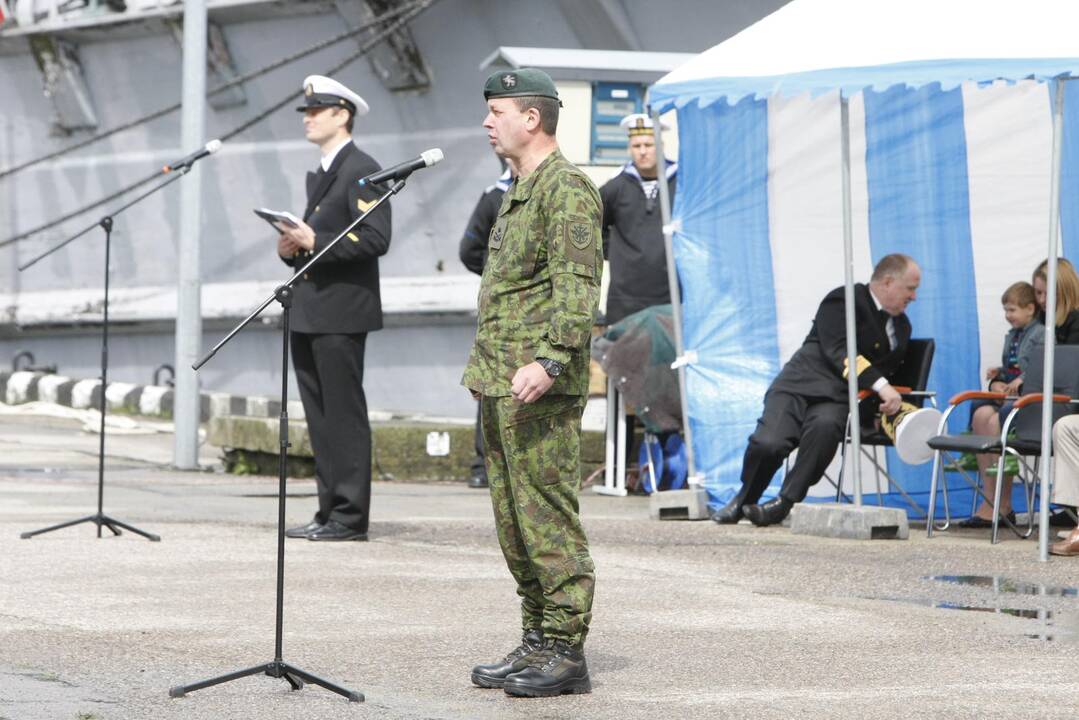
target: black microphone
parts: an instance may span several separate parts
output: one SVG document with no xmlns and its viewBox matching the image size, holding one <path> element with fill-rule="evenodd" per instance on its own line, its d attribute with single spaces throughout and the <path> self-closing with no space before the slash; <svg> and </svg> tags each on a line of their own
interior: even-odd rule
<svg viewBox="0 0 1079 720">
<path fill-rule="evenodd" d="M 434 147 L 424 152 L 417 158 L 398 165 L 372 174 L 358 181 L 360 186 L 385 182 L 389 180 L 399 180 L 407 177 L 416 170 L 435 165 L 444 159 L 443 150 Z"/>
<path fill-rule="evenodd" d="M 198 160 L 219 150 L 223 143 L 218 139 L 214 139 L 209 142 L 201 149 L 176 162 L 164 166 L 162 172 L 165 174 L 178 170 L 188 168 Z"/>
</svg>

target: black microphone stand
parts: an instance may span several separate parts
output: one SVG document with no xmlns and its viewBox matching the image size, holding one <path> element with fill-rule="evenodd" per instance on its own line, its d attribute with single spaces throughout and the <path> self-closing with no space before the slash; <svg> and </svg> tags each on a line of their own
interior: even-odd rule
<svg viewBox="0 0 1079 720">
<path fill-rule="evenodd" d="M 293 292 L 292 285 L 354 228 L 391 196 L 396 194 L 405 186 L 405 179 L 401 178 L 371 206 L 312 258 L 247 317 L 232 330 L 205 355 L 191 366 L 197 371 L 237 334 L 275 300 L 282 306 L 282 378 L 280 396 L 279 443 L 279 490 L 277 555 L 275 654 L 273 660 L 255 666 L 184 686 L 170 688 L 169 695 L 174 698 L 184 697 L 187 693 L 260 673 L 287 681 L 293 690 L 301 689 L 305 681 L 322 687 L 346 698 L 351 702 L 363 702 L 365 698 L 361 692 L 350 690 L 302 670 L 282 659 L 284 584 L 285 519 L 288 434 L 287 397 L 289 361 L 289 323 Z"/>
<path fill-rule="evenodd" d="M 160 541 L 160 536 L 142 530 L 103 514 L 105 423 L 107 407 L 106 392 L 107 384 L 109 319 L 109 291 L 111 240 L 114 217 L 154 193 L 180 179 L 189 171 L 191 166 L 188 164 L 176 169 L 182 171 L 118 208 L 98 221 L 18 267 L 18 271 L 23 271 L 99 226 L 105 231 L 104 291 L 101 359 L 101 380 L 99 400 L 100 424 L 99 433 L 98 482 L 98 497 L 97 510 L 95 514 L 33 531 L 21 533 L 20 538 L 27 539 L 45 533 L 88 522 L 94 523 L 97 527 L 97 537 L 102 538 L 102 526 L 107 527 L 115 536 L 121 534 L 122 528 L 155 542 Z"/>
</svg>

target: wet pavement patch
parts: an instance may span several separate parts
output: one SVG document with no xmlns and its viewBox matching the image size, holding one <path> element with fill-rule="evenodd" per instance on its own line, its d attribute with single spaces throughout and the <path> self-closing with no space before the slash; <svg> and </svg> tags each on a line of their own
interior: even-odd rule
<svg viewBox="0 0 1079 720">
<path fill-rule="evenodd" d="M 1057 597 L 1074 598 L 1079 597 L 1079 588 L 1067 587 L 1049 586 L 1038 583 L 1024 582 L 1000 576 L 956 575 L 941 575 L 937 576 L 929 576 L 924 579 L 969 587 L 989 589 L 996 593 L 1018 594 L 1039 597 Z"/>
<path fill-rule="evenodd" d="M 1038 621 L 1037 632 L 1024 633 L 1023 637 L 1049 642 L 1056 641 L 1079 643 L 1079 612 L 1073 611 L 1064 612 L 1043 608 L 1000 607 L 995 604 L 979 604 L 928 598 L 903 598 L 889 597 L 875 599 L 912 604 L 941 609 L 1007 615 L 1018 618 Z M 990 591 L 994 595 L 1021 595 L 1040 598 L 1079 598 L 1079 589 L 1017 580 L 1001 576 L 963 575 L 926 576 L 922 579 L 967 588 Z"/>
</svg>

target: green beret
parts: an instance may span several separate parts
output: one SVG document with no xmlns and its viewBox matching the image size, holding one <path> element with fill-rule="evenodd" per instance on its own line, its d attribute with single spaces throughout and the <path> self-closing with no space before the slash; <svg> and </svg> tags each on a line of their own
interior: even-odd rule
<svg viewBox="0 0 1079 720">
<path fill-rule="evenodd" d="M 533 68 L 522 68 L 514 70 L 504 70 L 493 73 L 486 82 L 484 89 L 484 97 L 486 101 L 494 98 L 537 96 L 560 100 L 553 80 L 548 74 L 541 70 Z"/>
</svg>

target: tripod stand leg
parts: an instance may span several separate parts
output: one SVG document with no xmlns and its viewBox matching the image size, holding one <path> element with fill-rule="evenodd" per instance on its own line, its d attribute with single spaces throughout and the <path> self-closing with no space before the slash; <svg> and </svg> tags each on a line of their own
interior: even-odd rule
<svg viewBox="0 0 1079 720">
<path fill-rule="evenodd" d="M 153 542 L 159 542 L 161 536 L 141 530 L 123 522 L 114 519 L 103 515 L 102 520 L 116 535 L 121 534 L 112 526 L 118 526 L 148 539 Z"/>
<path fill-rule="evenodd" d="M 346 698 L 351 702 L 364 702 L 365 698 L 362 693 L 344 688 L 282 661 L 278 666 L 280 672 L 284 673 L 286 678 L 290 675 L 294 675 L 310 684 L 317 685 Z"/>
<path fill-rule="evenodd" d="M 97 522 L 99 516 L 93 515 L 47 527 L 39 530 L 21 533 L 19 538 L 28 539 L 41 534 L 46 533 L 87 522 Z"/>
<path fill-rule="evenodd" d="M 109 529 L 113 534 L 115 536 L 122 534 L 120 530 L 114 526 L 111 522 L 103 520 L 99 521 L 99 525 L 103 525 Z"/>
<path fill-rule="evenodd" d="M 275 663 L 267 663 L 213 678 L 183 686 L 175 686 L 169 690 L 169 697 L 176 698 L 184 697 L 186 693 L 206 688 L 215 685 L 258 674 L 263 673 L 269 674 Z"/>
</svg>

